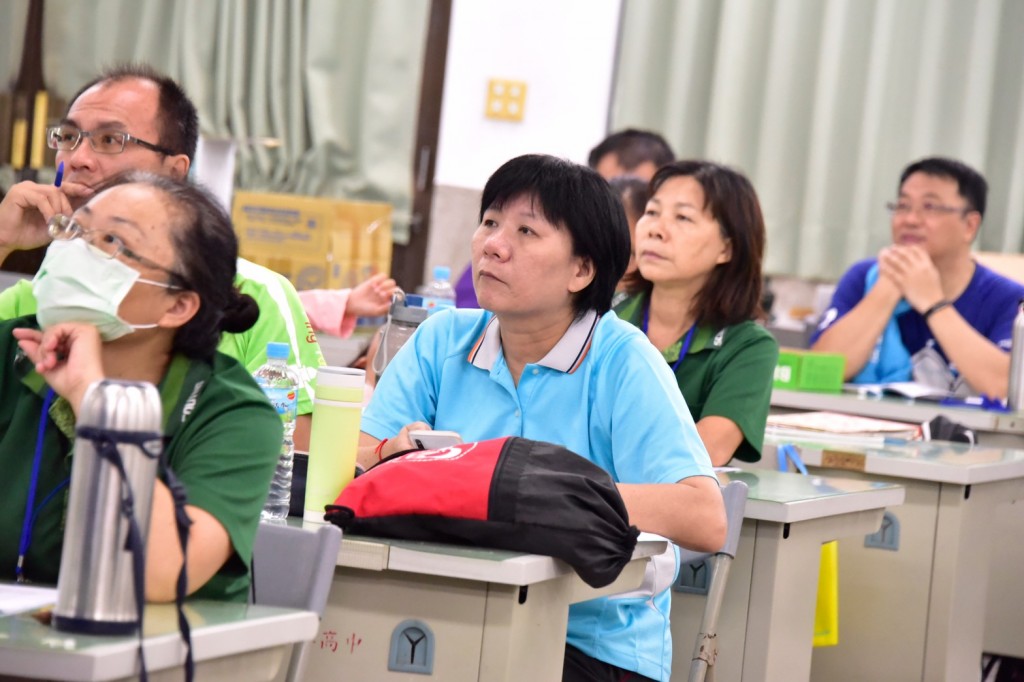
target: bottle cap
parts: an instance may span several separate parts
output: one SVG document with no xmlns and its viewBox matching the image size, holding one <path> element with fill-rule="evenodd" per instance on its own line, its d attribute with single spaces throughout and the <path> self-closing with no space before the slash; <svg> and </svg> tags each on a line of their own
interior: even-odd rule
<svg viewBox="0 0 1024 682">
<path fill-rule="evenodd" d="M 433 280 L 441 280 L 450 281 L 451 273 L 449 266 L 439 265 L 434 267 L 433 272 Z"/>
<path fill-rule="evenodd" d="M 274 342 L 268 342 L 267 347 L 267 359 L 281 359 L 288 360 L 290 353 L 290 349 L 288 343 Z"/>
<path fill-rule="evenodd" d="M 393 321 L 416 325 L 422 323 L 428 316 L 427 308 L 411 306 L 399 306 L 393 309 L 391 317 Z"/>
</svg>

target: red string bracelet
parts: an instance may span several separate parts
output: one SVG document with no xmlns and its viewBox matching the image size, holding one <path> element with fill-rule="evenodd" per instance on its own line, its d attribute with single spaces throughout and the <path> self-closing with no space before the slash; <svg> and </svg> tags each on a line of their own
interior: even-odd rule
<svg viewBox="0 0 1024 682">
<path fill-rule="evenodd" d="M 384 445 L 388 442 L 389 438 L 383 438 L 378 444 L 375 448 L 374 452 L 378 458 L 378 462 L 382 460 L 382 450 Z"/>
</svg>

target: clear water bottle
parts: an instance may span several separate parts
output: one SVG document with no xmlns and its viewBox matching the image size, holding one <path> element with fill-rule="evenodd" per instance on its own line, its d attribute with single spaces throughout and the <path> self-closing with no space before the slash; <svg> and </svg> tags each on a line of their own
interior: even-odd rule
<svg viewBox="0 0 1024 682">
<path fill-rule="evenodd" d="M 382 327 L 381 339 L 378 350 L 373 360 L 372 368 L 378 380 L 388 364 L 398 351 L 412 335 L 420 323 L 426 319 L 428 312 L 422 305 L 421 297 L 413 295 L 403 295 L 399 290 L 393 297 L 386 324 Z"/>
<path fill-rule="evenodd" d="M 430 315 L 442 309 L 455 307 L 456 294 L 451 281 L 451 274 L 449 266 L 435 266 L 433 270 L 433 279 L 418 289 L 417 293 L 423 296 L 423 306 Z"/>
<path fill-rule="evenodd" d="M 278 462 L 271 484 L 268 496 L 261 514 L 261 520 L 268 521 L 285 520 L 289 512 L 294 452 L 293 437 L 297 412 L 297 402 L 299 381 L 296 375 L 288 366 L 290 350 L 289 345 L 285 343 L 270 342 L 267 346 L 267 362 L 258 369 L 253 376 L 281 417 L 284 425 L 284 433 Z"/>
<path fill-rule="evenodd" d="M 1018 412 L 1024 411 L 1024 299 L 1018 303 L 1018 309 L 1013 325 L 1007 405 L 1012 410 Z"/>
</svg>

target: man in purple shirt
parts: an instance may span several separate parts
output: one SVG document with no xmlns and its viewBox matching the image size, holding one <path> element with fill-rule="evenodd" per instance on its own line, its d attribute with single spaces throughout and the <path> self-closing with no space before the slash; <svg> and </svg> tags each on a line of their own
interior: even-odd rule
<svg viewBox="0 0 1024 682">
<path fill-rule="evenodd" d="M 987 183 L 979 173 L 960 161 L 932 156 L 909 165 L 901 175 L 897 200 L 889 205 L 893 243 L 881 250 L 877 258 L 854 264 L 839 282 L 832 302 L 812 340 L 812 349 L 846 355 L 846 377 L 857 382 L 872 382 L 862 372 L 895 357 L 895 366 L 904 365 L 905 376 L 882 375 L 882 381 L 911 379 L 961 394 L 970 393 L 1005 399 L 1008 389 L 1009 355 L 1012 325 L 1024 287 L 983 267 L 972 259 L 971 246 L 981 225 L 986 203 Z M 945 386 L 933 379 L 946 378 Z"/>
</svg>

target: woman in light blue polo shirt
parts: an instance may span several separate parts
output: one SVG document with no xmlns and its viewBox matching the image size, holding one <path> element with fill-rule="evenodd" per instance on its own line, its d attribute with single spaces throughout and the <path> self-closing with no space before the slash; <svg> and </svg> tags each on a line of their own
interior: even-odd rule
<svg viewBox="0 0 1024 682">
<path fill-rule="evenodd" d="M 473 281 L 482 310 L 446 310 L 429 318 L 389 364 L 363 417 L 360 456 L 364 466 L 412 446 L 407 431 L 420 428 L 458 431 L 467 442 L 512 435 L 560 444 L 607 469 L 616 481 L 633 525 L 698 550 L 720 548 L 727 525 L 719 487 L 691 417 L 666 362 L 640 331 L 609 312 L 613 290 L 626 268 L 630 237 L 623 209 L 607 183 L 591 169 L 550 156 L 528 155 L 510 160 L 490 177 L 483 192 L 479 225 L 472 239 Z M 649 571 L 646 593 L 588 601 L 570 607 L 564 680 L 605 679 L 670 679 L 669 589 L 674 572 L 657 563 Z"/>
</svg>

